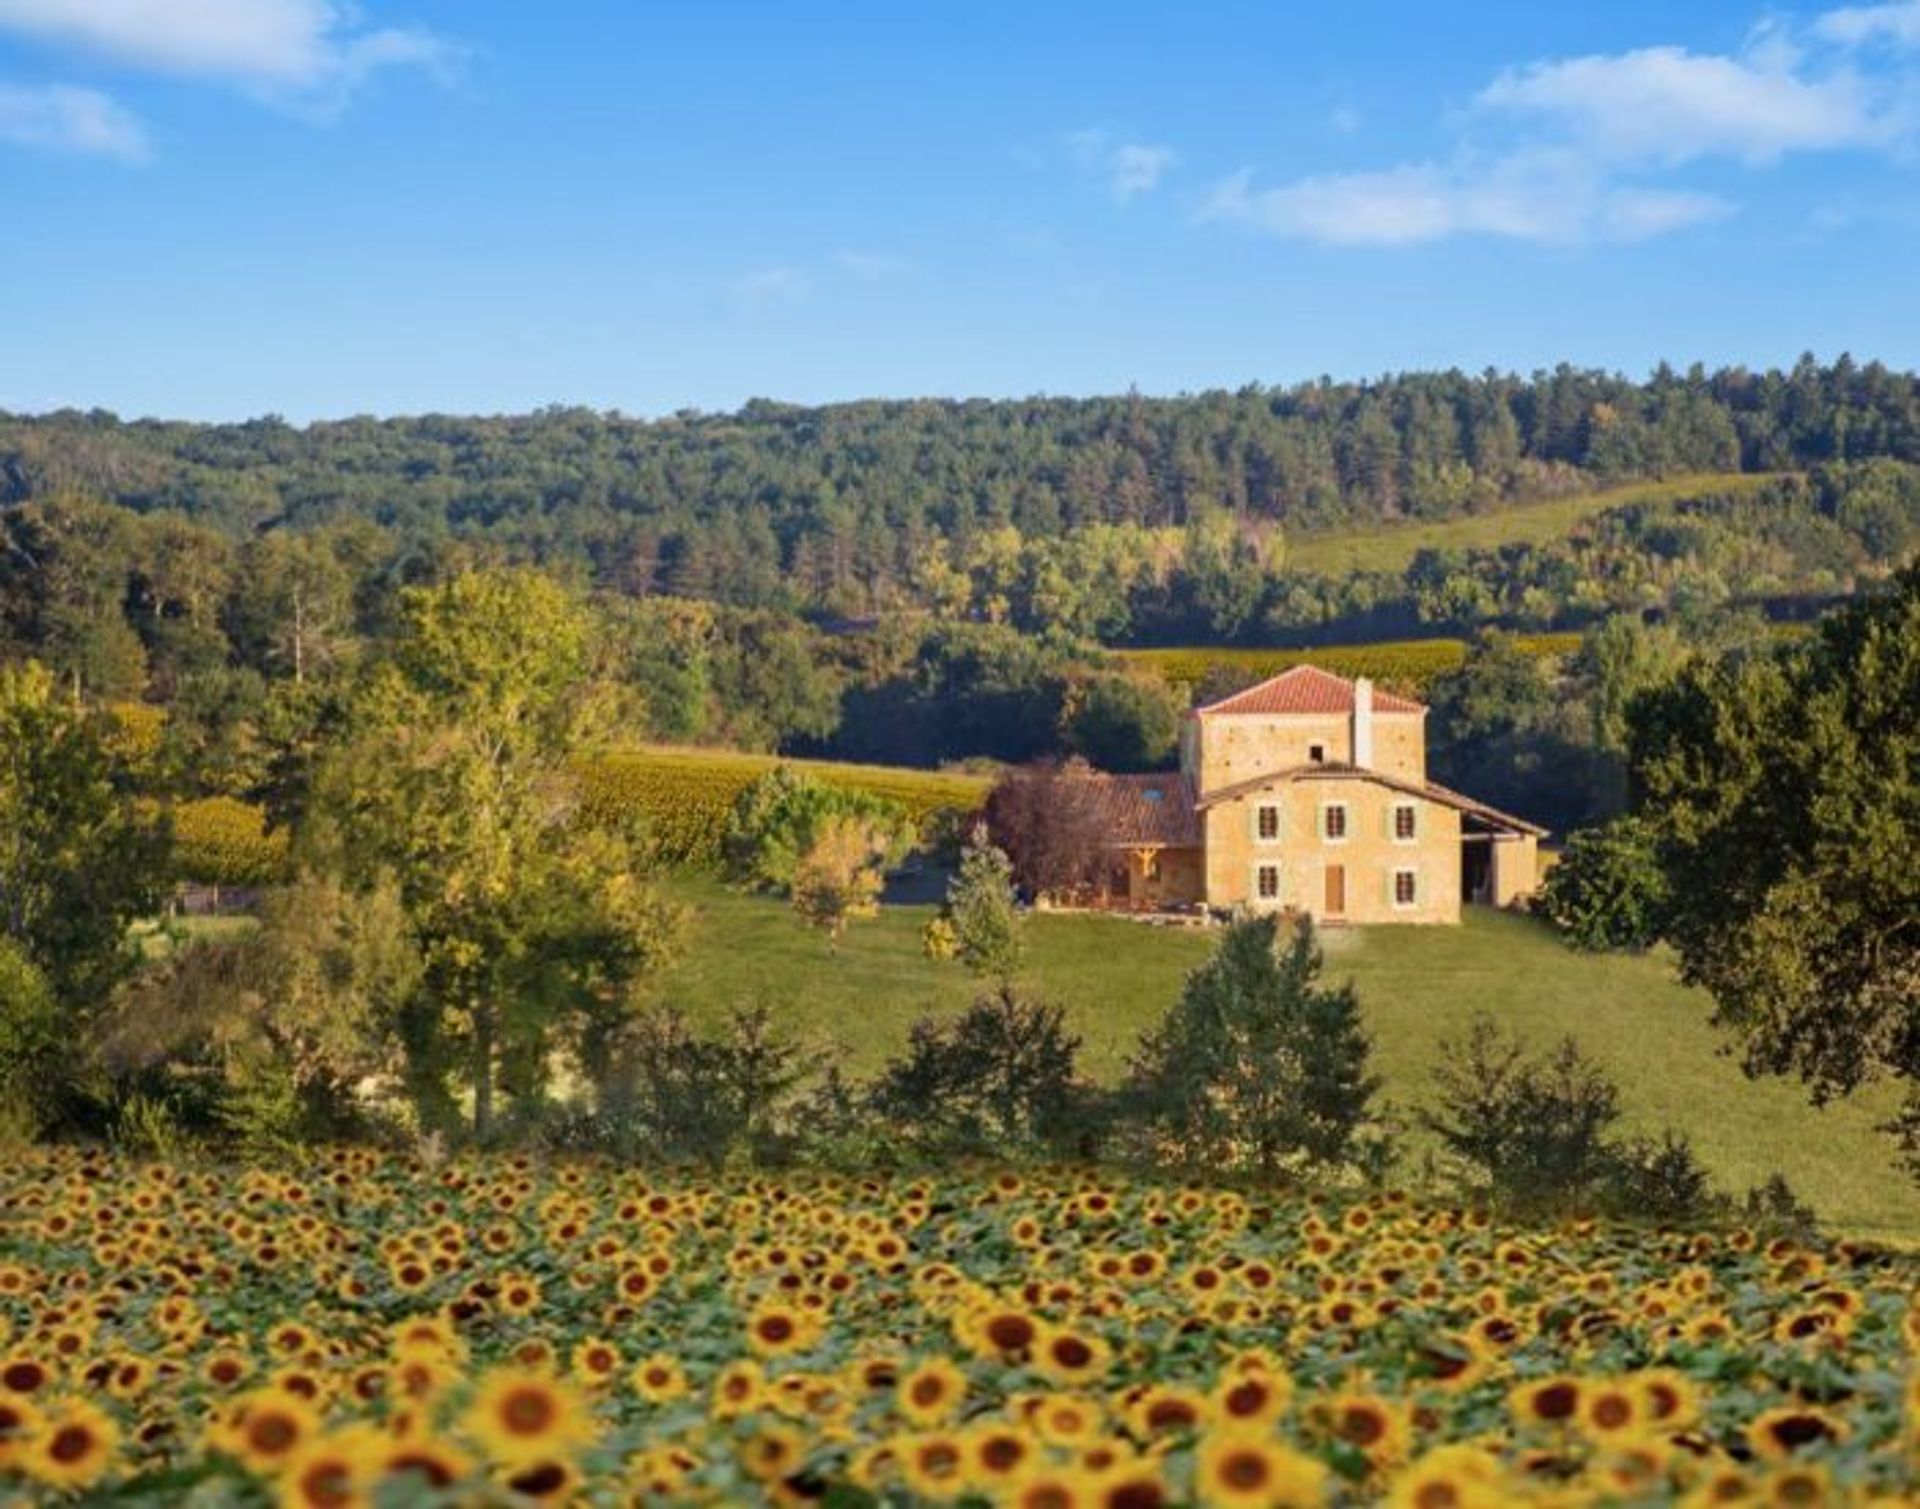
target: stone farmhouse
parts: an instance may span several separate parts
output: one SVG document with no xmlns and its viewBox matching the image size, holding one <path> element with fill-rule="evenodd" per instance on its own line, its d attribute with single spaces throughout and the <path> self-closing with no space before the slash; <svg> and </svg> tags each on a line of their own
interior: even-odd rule
<svg viewBox="0 0 1920 1509">
<path fill-rule="evenodd" d="M 1513 906 L 1536 889 L 1540 827 L 1436 784 L 1426 777 L 1425 706 L 1312 666 L 1300 666 L 1185 715 L 1178 773 L 1089 777 L 1112 855 L 1106 904 L 1132 910 L 1263 909 L 1303 911 L 1320 924 L 1459 923 L 1463 903 Z"/>
</svg>

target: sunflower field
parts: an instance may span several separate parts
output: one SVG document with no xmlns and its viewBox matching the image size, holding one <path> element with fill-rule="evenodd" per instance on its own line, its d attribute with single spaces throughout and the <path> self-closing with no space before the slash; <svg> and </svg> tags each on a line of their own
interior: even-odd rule
<svg viewBox="0 0 1920 1509">
<path fill-rule="evenodd" d="M 1866 1248 L 1729 1231 L 1682 1233 L 1575 1224 L 1529 1230 L 1390 1194 L 1342 1201 L 1127 1180 L 1108 1171 L 979 1170 L 932 1176 L 696 1176 L 502 1156 L 427 1161 L 350 1148 L 258 1168 L 127 1160 L 77 1149 L 18 1153 L 0 1171 L 0 1502 L 202 1505 L 971 1504 L 1039 1509 L 1334 1505 L 1903 1504 L 1920 1483 L 1920 1312 L 1915 1261 Z"/>
</svg>

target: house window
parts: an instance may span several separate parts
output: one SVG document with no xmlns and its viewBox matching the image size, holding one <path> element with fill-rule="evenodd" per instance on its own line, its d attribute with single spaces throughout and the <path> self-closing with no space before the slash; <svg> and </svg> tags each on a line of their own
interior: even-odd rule
<svg viewBox="0 0 1920 1509">
<path fill-rule="evenodd" d="M 1277 900 L 1280 894 L 1280 867 L 1276 864 L 1264 863 L 1256 866 L 1255 877 L 1255 890 L 1257 899 L 1269 902 Z"/>
<path fill-rule="evenodd" d="M 1345 803 L 1330 803 L 1323 806 L 1321 810 L 1322 836 L 1329 841 L 1344 841 L 1348 835 L 1348 811 Z"/>
<path fill-rule="evenodd" d="M 1412 803 L 1396 803 L 1392 809 L 1392 833 L 1395 841 L 1404 843 L 1414 841 L 1417 837 L 1417 807 Z"/>
<path fill-rule="evenodd" d="M 1280 807 L 1276 804 L 1268 803 L 1259 805 L 1256 809 L 1256 836 L 1260 842 L 1273 842 L 1279 838 L 1280 828 Z"/>
<path fill-rule="evenodd" d="M 1393 905 L 1397 908 L 1409 908 L 1417 904 L 1418 896 L 1417 872 L 1410 868 L 1401 868 L 1393 871 Z"/>
<path fill-rule="evenodd" d="M 1313 743 L 1308 746 L 1308 758 L 1311 763 L 1324 763 L 1326 756 L 1324 743 Z"/>
</svg>

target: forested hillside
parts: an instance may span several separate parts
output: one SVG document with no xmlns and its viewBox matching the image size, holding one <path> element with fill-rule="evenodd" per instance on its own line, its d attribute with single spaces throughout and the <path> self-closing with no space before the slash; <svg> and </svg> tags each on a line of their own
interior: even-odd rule
<svg viewBox="0 0 1920 1509">
<path fill-rule="evenodd" d="M 909 764 L 1081 754 L 1114 769 L 1166 760 L 1181 694 L 1131 672 L 1105 651 L 1122 646 L 1308 646 L 1511 631 L 1594 635 L 1616 617 L 1661 629 L 1659 654 L 1746 639 L 1884 579 L 1920 545 L 1920 385 L 1913 376 L 1842 361 L 1772 373 L 1659 371 L 1644 383 L 1565 367 L 1528 379 L 1443 373 L 1172 398 L 862 403 L 807 410 L 756 401 L 733 415 L 683 414 L 651 423 L 569 409 L 518 417 L 199 425 L 75 413 L 0 418 L 0 662 L 39 661 L 75 696 L 164 709 L 160 761 L 181 793 L 282 800 L 353 666 L 391 637 L 401 590 L 492 565 L 541 566 L 591 602 L 626 736 Z M 1562 825 L 1612 808 L 1618 781 L 1568 762 L 1616 754 L 1591 717 L 1624 672 L 1583 654 L 1583 678 L 1494 655 L 1474 659 L 1501 680 L 1497 715 L 1447 682 L 1403 688 L 1434 698 L 1437 765 L 1476 791 Z"/>
<path fill-rule="evenodd" d="M 912 585 L 932 540 L 958 545 L 1002 525 L 1041 537 L 1097 525 L 1181 529 L 1218 513 L 1300 534 L 1389 520 L 1446 518 L 1641 476 L 1792 469 L 1868 456 L 1920 460 L 1920 384 L 1877 365 L 1807 360 L 1787 372 L 1660 370 L 1644 382 L 1564 366 L 1529 378 L 1447 372 L 1176 397 L 882 402 L 803 408 L 756 400 L 734 414 L 681 413 L 652 423 L 582 410 L 549 410 L 524 417 L 353 419 L 297 429 L 271 418 L 231 426 L 121 420 L 99 413 L 0 418 L 0 504 L 74 491 L 146 512 L 171 509 L 230 534 L 365 519 L 412 536 L 485 535 L 520 553 L 585 562 L 609 586 L 758 603 L 788 597 L 852 608 Z"/>
</svg>

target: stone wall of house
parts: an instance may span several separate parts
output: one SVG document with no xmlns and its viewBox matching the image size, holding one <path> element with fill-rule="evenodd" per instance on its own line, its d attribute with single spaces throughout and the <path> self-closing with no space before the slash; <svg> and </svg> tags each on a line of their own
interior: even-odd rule
<svg viewBox="0 0 1920 1509">
<path fill-rule="evenodd" d="M 1352 763 L 1352 718 L 1346 713 L 1316 715 L 1227 714 L 1193 719 L 1183 746 L 1183 764 L 1203 793 L 1267 774 L 1312 763 L 1312 747 L 1319 745 L 1326 763 Z M 1424 713 L 1373 713 L 1373 769 L 1420 784 L 1426 780 Z"/>
<path fill-rule="evenodd" d="M 1204 810 L 1207 902 L 1214 907 L 1279 907 L 1306 911 L 1318 921 L 1337 920 L 1352 923 L 1456 923 L 1460 920 L 1461 826 L 1457 810 L 1357 778 L 1294 780 Z M 1327 870 L 1338 866 L 1344 877 L 1345 907 L 1339 914 L 1329 913 Z M 1393 825 L 1393 810 L 1403 804 L 1415 809 L 1415 835 L 1410 841 L 1396 838 Z M 1279 895 L 1259 897 L 1259 866 L 1278 866 Z M 1345 838 L 1329 837 L 1326 809 L 1343 804 L 1347 817 Z M 1278 807 L 1278 834 L 1270 840 L 1259 835 L 1259 808 Z M 1412 871 L 1414 896 L 1410 904 L 1398 901 L 1395 890 L 1395 872 Z"/>
</svg>

